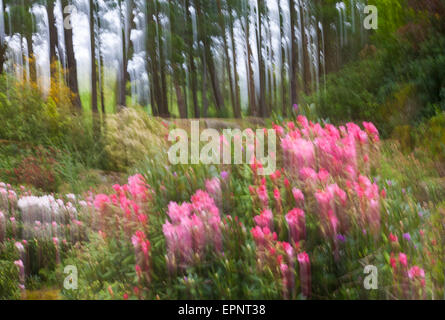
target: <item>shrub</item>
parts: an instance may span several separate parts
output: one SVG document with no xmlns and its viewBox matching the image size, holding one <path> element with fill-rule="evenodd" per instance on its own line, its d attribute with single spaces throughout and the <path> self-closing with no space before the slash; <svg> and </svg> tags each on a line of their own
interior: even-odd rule
<svg viewBox="0 0 445 320">
<path fill-rule="evenodd" d="M 131 108 L 126 108 L 115 115 L 109 116 L 106 121 L 105 138 L 106 143 L 105 149 L 113 166 L 120 170 L 124 170 L 147 158 L 151 159 L 157 156 L 166 156 L 166 152 L 163 151 L 165 146 L 167 131 L 165 127 L 157 120 L 148 116 L 146 112 Z"/>
</svg>

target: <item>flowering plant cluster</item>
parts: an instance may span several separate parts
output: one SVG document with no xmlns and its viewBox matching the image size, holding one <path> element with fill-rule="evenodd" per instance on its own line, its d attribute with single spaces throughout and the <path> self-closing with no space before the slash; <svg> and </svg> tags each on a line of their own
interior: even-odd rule
<svg viewBox="0 0 445 320">
<path fill-rule="evenodd" d="M 206 250 L 215 250 L 220 253 L 222 249 L 222 235 L 220 227 L 221 220 L 218 207 L 215 204 L 214 199 L 210 197 L 208 193 L 199 189 L 191 198 L 191 203 L 184 203 L 180 205 L 174 202 L 169 203 L 167 214 L 171 220 L 167 220 L 163 226 L 163 232 L 166 238 L 168 266 L 170 271 L 174 271 L 178 267 L 183 269 L 194 263 L 199 263 L 205 256 Z M 221 194 L 219 190 L 216 194 Z"/>
<path fill-rule="evenodd" d="M 363 129 L 352 123 L 337 127 L 313 123 L 300 116 L 296 121 L 273 126 L 280 140 L 281 149 L 276 156 L 278 169 L 269 176 L 260 176 L 259 171 L 263 164 L 255 159 L 251 165 L 208 167 L 203 165 L 170 167 L 150 161 L 151 166 L 128 178 L 128 183 L 111 185 L 102 193 L 91 190 L 83 195 L 38 195 L 23 187 L 18 190 L 0 182 L 0 261 L 8 260 L 16 272 L 14 278 L 16 290 L 26 290 L 32 277 L 44 268 L 53 270 L 66 264 L 79 264 L 82 284 L 77 292 L 63 291 L 64 296 L 72 298 L 116 299 L 235 298 L 278 299 L 362 298 L 419 299 L 434 298 L 443 294 L 443 242 L 445 211 L 416 202 L 411 189 L 400 188 L 397 181 L 386 180 L 379 175 L 386 173 L 379 168 L 382 147 L 377 129 L 370 123 L 363 123 Z M 364 285 L 364 266 L 375 265 L 378 271 L 378 290 L 367 290 Z"/>
</svg>

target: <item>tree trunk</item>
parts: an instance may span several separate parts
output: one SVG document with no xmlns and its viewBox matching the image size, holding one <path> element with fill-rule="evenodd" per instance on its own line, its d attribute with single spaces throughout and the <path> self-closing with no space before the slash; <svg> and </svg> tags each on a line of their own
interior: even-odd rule
<svg viewBox="0 0 445 320">
<path fill-rule="evenodd" d="M 235 117 L 237 118 L 241 118 L 241 109 L 240 96 L 240 92 L 237 68 L 237 60 L 235 43 L 234 30 L 233 14 L 231 8 L 229 8 L 229 21 L 230 25 L 229 27 L 232 46 L 232 50 L 233 70 L 234 76 L 235 98 Z"/>
<path fill-rule="evenodd" d="M 122 59 L 121 64 L 117 71 L 118 72 L 117 77 L 118 85 L 119 89 L 116 101 L 119 109 L 125 107 L 126 107 L 126 84 L 129 79 L 128 70 L 128 50 L 127 43 L 130 39 L 127 39 L 128 33 L 128 25 L 127 21 L 128 7 L 124 12 L 122 5 L 123 0 L 119 0 L 117 9 L 119 13 L 120 31 L 121 35 L 121 41 Z"/>
<path fill-rule="evenodd" d="M 149 74 L 151 74 L 152 91 L 151 94 L 153 103 L 155 102 L 152 106 L 153 113 L 155 116 L 162 115 L 163 111 L 163 105 L 158 64 L 157 50 L 156 39 L 156 26 L 153 17 L 154 8 L 153 7 L 153 2 L 146 1 L 146 6 L 147 32 L 147 41 L 146 41 L 148 57 L 150 59 L 147 65 L 149 70 Z"/>
<path fill-rule="evenodd" d="M 193 29 L 191 15 L 189 9 L 190 5 L 189 0 L 185 0 L 187 35 L 186 37 L 188 49 L 188 54 L 189 62 L 192 98 L 193 99 L 194 115 L 198 119 L 200 116 L 200 110 L 198 102 L 197 93 L 197 81 L 196 68 L 194 59 L 193 40 Z"/>
<path fill-rule="evenodd" d="M 27 56 L 29 63 L 29 70 L 30 76 L 29 74 L 30 79 L 29 80 L 35 83 L 37 82 L 36 67 L 36 61 L 35 61 L 32 38 L 32 31 L 28 30 L 26 33 L 26 38 L 28 50 L 28 58 Z"/>
<path fill-rule="evenodd" d="M 304 6 L 305 8 L 304 0 L 300 0 L 300 10 L 301 32 L 302 46 L 303 60 L 303 64 L 302 62 L 303 70 L 303 85 L 304 91 L 306 95 L 309 95 L 310 91 L 310 72 L 309 61 L 307 45 L 307 40 L 305 31 L 304 16 Z"/>
<path fill-rule="evenodd" d="M 181 87 L 176 79 L 175 77 L 173 81 L 177 98 L 178 107 L 180 115 L 180 117 L 184 119 L 187 118 L 187 112 L 185 104 L 184 96 L 183 96 Z"/>
<path fill-rule="evenodd" d="M 102 43 L 99 36 L 98 41 L 98 45 L 99 67 L 99 79 L 100 97 L 101 109 L 102 117 L 102 121 L 105 125 L 106 113 L 105 107 L 104 88 L 105 83 L 104 80 L 104 61 L 102 51 Z M 97 22 L 99 33 L 100 33 L 102 28 L 101 25 L 101 21 L 100 17 L 98 17 Z"/>
<path fill-rule="evenodd" d="M 234 115 L 237 119 L 241 117 L 240 113 L 237 107 L 232 76 L 230 65 L 230 59 L 228 49 L 228 42 L 226 36 L 226 29 L 223 12 L 222 11 L 221 0 L 217 0 L 217 4 L 219 16 L 219 23 L 221 30 L 223 40 L 225 59 L 226 69 L 229 82 L 230 92 L 231 101 Z M 229 7 L 229 12 L 231 9 Z"/>
<path fill-rule="evenodd" d="M 296 24 L 297 22 L 295 6 L 295 0 L 289 0 L 290 15 L 291 35 L 291 55 L 289 58 L 291 68 L 290 72 L 291 100 L 292 105 L 298 104 L 298 86 L 297 84 L 298 66 L 297 62 L 298 60 L 297 42 L 296 35 Z"/>
<path fill-rule="evenodd" d="M 54 64 L 57 60 L 57 56 L 56 49 L 58 46 L 58 37 L 54 12 L 54 8 L 55 0 L 49 0 L 47 3 L 48 27 L 49 25 L 49 42 L 50 58 L 51 82 L 51 88 L 53 85 L 53 79 L 57 78 L 57 69 Z"/>
<path fill-rule="evenodd" d="M 65 47 L 67 59 L 67 69 L 68 85 L 73 95 L 73 104 L 79 112 L 82 110 L 81 100 L 79 94 L 77 74 L 77 67 L 74 50 L 73 39 L 73 33 L 72 28 L 64 28 Z M 62 7 L 65 8 L 70 4 L 70 0 L 62 0 Z M 62 10 L 63 18 L 64 22 L 70 13 L 65 13 L 63 9 Z"/>
<path fill-rule="evenodd" d="M 287 103 L 287 92 L 285 84 L 285 46 L 283 42 L 284 36 L 284 23 L 283 14 L 281 8 L 281 2 L 282 1 L 278 0 L 279 17 L 280 39 L 281 61 L 281 72 L 280 70 L 281 78 L 280 76 L 281 82 L 281 88 L 282 90 L 281 95 L 282 109 L 282 114 L 285 118 L 287 116 L 287 112 L 288 108 Z"/>
<path fill-rule="evenodd" d="M 218 84 L 213 56 L 211 50 L 208 36 L 205 33 L 203 29 L 204 20 L 203 13 L 202 13 L 200 0 L 196 0 L 195 3 L 197 11 L 198 19 L 198 32 L 200 40 L 203 42 L 207 68 L 209 73 L 212 90 L 214 94 L 215 105 L 217 110 L 221 111 L 224 103 Z"/>
<path fill-rule="evenodd" d="M 267 117 L 266 101 L 265 93 L 266 95 L 265 78 L 265 67 L 263 58 L 262 53 L 262 43 L 263 39 L 262 34 L 262 15 L 264 8 L 264 0 L 257 0 L 257 5 L 258 11 L 257 13 L 258 17 L 257 22 L 258 22 L 257 29 L 257 50 L 259 69 L 259 81 L 260 79 L 259 88 L 259 112 L 262 117 Z"/>
<path fill-rule="evenodd" d="M 96 62 L 95 39 L 95 17 L 94 19 L 95 11 L 94 0 L 89 0 L 89 6 L 90 10 L 89 14 L 90 32 L 91 61 L 91 104 L 92 108 L 93 128 L 93 132 L 96 136 L 100 135 L 100 129 L 98 113 L 97 92 L 97 67 Z"/>
<path fill-rule="evenodd" d="M 0 75 L 3 74 L 4 70 L 3 66 L 5 61 L 6 61 L 6 53 L 7 47 L 6 43 L 0 43 Z"/>
<path fill-rule="evenodd" d="M 250 26 L 249 15 L 248 12 L 245 16 L 245 28 L 244 28 L 247 56 L 248 85 L 249 107 L 249 114 L 253 116 L 257 116 L 256 98 L 254 77 L 252 65 L 252 52 L 250 44 Z"/>
<path fill-rule="evenodd" d="M 207 117 L 208 108 L 207 89 L 207 68 L 206 57 L 203 49 L 202 56 L 203 56 L 202 61 L 203 66 L 202 83 L 202 87 L 201 91 L 203 108 L 203 116 L 206 117 Z"/>
<path fill-rule="evenodd" d="M 163 43 L 162 36 L 162 29 L 163 29 L 161 25 L 159 25 L 160 21 L 159 9 L 158 8 L 160 3 L 156 0 L 154 2 L 156 19 L 158 24 L 157 31 L 157 36 L 159 56 L 159 63 L 160 69 L 162 102 L 161 116 L 166 117 L 170 116 L 168 105 L 167 91 L 166 74 L 165 61 L 164 52 L 162 44 Z"/>
</svg>

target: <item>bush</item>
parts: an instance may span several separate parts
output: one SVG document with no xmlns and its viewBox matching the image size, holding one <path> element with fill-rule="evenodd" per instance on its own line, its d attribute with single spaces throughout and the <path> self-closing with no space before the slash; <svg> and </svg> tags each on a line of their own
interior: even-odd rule
<svg viewBox="0 0 445 320">
<path fill-rule="evenodd" d="M 166 136 L 168 133 L 166 129 L 159 120 L 149 117 L 147 113 L 141 110 L 130 108 L 126 108 L 117 114 L 107 117 L 105 133 L 105 149 L 111 162 L 114 167 L 120 170 L 124 170 L 147 158 L 151 159 L 157 155 L 166 156 L 166 152 L 162 151 L 166 143 Z"/>
</svg>

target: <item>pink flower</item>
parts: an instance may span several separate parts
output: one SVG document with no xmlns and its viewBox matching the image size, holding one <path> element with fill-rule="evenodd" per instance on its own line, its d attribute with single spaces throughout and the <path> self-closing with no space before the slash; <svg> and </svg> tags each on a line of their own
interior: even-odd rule
<svg viewBox="0 0 445 320">
<path fill-rule="evenodd" d="M 281 140 L 281 144 L 283 151 L 283 156 L 284 164 L 285 168 L 295 175 L 299 174 L 301 169 L 305 167 L 313 168 L 315 165 L 315 150 L 314 145 L 312 141 L 301 138 L 295 138 L 288 134 Z"/>
<path fill-rule="evenodd" d="M 179 205 L 175 202 L 170 202 L 168 206 L 168 209 L 167 214 L 170 218 L 173 224 L 174 223 L 179 223 L 183 218 L 187 218 L 190 216 L 192 207 L 189 203 L 184 203 L 180 205 Z"/>
<path fill-rule="evenodd" d="M 24 247 L 22 243 L 20 242 L 15 242 L 15 246 L 18 250 L 18 251 L 22 253 L 23 251 L 24 253 Z"/>
<path fill-rule="evenodd" d="M 377 128 L 370 122 L 363 122 L 363 126 L 364 126 L 366 132 L 372 137 L 375 142 L 379 142 L 379 133 Z"/>
<path fill-rule="evenodd" d="M 144 254 L 144 255 L 148 255 L 148 251 L 150 247 L 150 243 L 146 238 L 146 236 L 144 232 L 140 231 L 136 231 L 136 233 L 131 238 L 133 246 L 136 248 L 134 249 L 141 249 Z"/>
<path fill-rule="evenodd" d="M 278 125 L 275 125 L 275 124 L 271 127 L 277 132 L 275 133 L 279 136 L 282 136 L 284 133 L 284 128 Z"/>
<path fill-rule="evenodd" d="M 281 172 L 278 170 L 277 170 L 271 174 L 270 177 L 273 181 L 274 181 L 278 180 L 281 176 Z"/>
<path fill-rule="evenodd" d="M 315 170 L 311 168 L 307 167 L 303 167 L 305 168 L 300 169 L 299 174 L 301 179 L 303 180 L 307 180 L 316 181 L 318 178 L 318 176 Z"/>
<path fill-rule="evenodd" d="M 216 177 L 213 178 L 205 181 L 205 187 L 207 192 L 216 200 L 221 200 L 222 195 L 221 190 L 220 180 Z"/>
<path fill-rule="evenodd" d="M 274 191 L 273 190 L 275 200 L 279 203 L 281 202 L 281 194 L 279 190 L 280 189 L 275 188 Z"/>
<path fill-rule="evenodd" d="M 329 173 L 326 169 L 322 168 L 322 170 L 321 168 L 318 174 L 318 178 L 322 183 L 326 183 L 329 178 L 330 174 Z"/>
<path fill-rule="evenodd" d="M 96 196 L 94 200 L 94 207 L 98 210 L 100 211 L 104 210 L 105 207 L 107 203 L 110 203 L 110 199 L 107 195 L 103 194 L 100 194 Z"/>
<path fill-rule="evenodd" d="M 260 228 L 262 227 L 257 226 L 251 230 L 251 232 L 257 245 L 257 246 L 262 247 L 266 246 L 269 242 L 274 241 L 276 241 L 277 237 L 277 233 L 271 233 L 270 229 L 266 227 Z"/>
<path fill-rule="evenodd" d="M 399 262 L 402 266 L 407 267 L 407 258 L 406 254 L 402 253 L 399 253 Z"/>
<path fill-rule="evenodd" d="M 171 271 L 175 269 L 178 264 L 182 267 L 188 267 L 193 261 L 195 256 L 201 256 L 208 244 L 218 251 L 222 251 L 222 242 L 221 221 L 218 208 L 209 194 L 199 189 L 191 198 L 192 203 L 186 203 L 179 205 L 173 202 L 169 204 L 168 214 L 172 222 L 166 221 L 163 227 L 163 232 L 166 239 L 168 258 L 168 266 Z"/>
<path fill-rule="evenodd" d="M 390 241 L 394 243 L 397 243 L 398 241 L 398 237 L 391 233 L 390 232 L 389 239 Z"/>
<path fill-rule="evenodd" d="M 266 209 L 259 215 L 254 217 L 254 222 L 255 220 L 256 225 L 262 228 L 267 227 L 271 230 L 273 229 L 273 215 L 271 210 L 267 209 Z"/>
<path fill-rule="evenodd" d="M 297 259 L 299 264 L 300 270 L 300 280 L 302 291 L 303 296 L 307 298 L 309 298 L 311 294 L 311 279 L 310 260 L 308 254 L 305 252 L 301 252 L 303 253 L 298 254 Z"/>
<path fill-rule="evenodd" d="M 140 174 L 135 175 L 128 178 L 128 189 L 133 198 L 139 201 L 146 201 L 148 198 L 149 194 L 149 190 L 148 186 L 145 181 L 144 177 Z"/>
<path fill-rule="evenodd" d="M 422 286 L 425 286 L 425 271 L 421 268 L 417 266 L 414 266 L 408 270 L 408 276 L 410 280 L 420 280 L 420 282 Z"/>
<path fill-rule="evenodd" d="M 265 184 L 261 184 L 257 189 L 257 193 L 260 200 L 264 208 L 265 206 L 265 209 L 268 205 L 268 196 L 267 189 Z"/>
<path fill-rule="evenodd" d="M 14 264 L 21 269 L 21 268 L 25 268 L 24 267 L 22 260 L 18 260 L 14 261 Z"/>
<path fill-rule="evenodd" d="M 304 195 L 302 191 L 301 190 L 294 187 L 292 190 L 292 193 L 294 198 L 298 205 L 304 202 Z"/>
<path fill-rule="evenodd" d="M 299 242 L 301 240 L 305 239 L 306 235 L 305 216 L 305 214 L 303 210 L 296 208 L 288 212 L 288 213 L 285 217 L 289 227 L 290 237 L 291 240 L 295 243 Z"/>
</svg>

